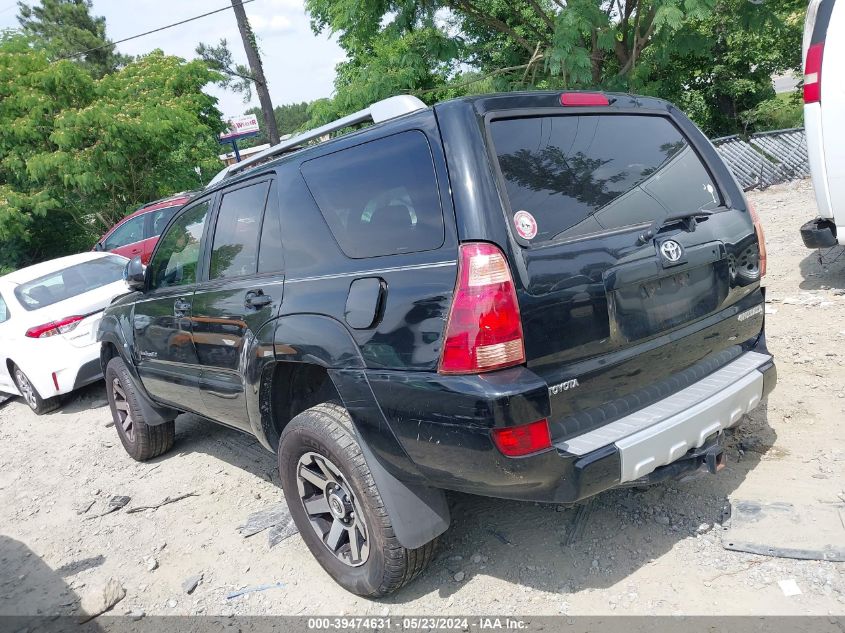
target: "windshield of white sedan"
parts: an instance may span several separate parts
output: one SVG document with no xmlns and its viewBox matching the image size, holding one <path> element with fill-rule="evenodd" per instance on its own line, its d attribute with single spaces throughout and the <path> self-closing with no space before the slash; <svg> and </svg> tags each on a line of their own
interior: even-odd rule
<svg viewBox="0 0 845 633">
<path fill-rule="evenodd" d="M 122 279 L 126 261 L 123 257 L 108 256 L 72 266 L 62 270 L 56 271 L 15 287 L 15 294 L 18 300 L 26 310 L 36 310 L 79 295 L 118 281 Z"/>
</svg>

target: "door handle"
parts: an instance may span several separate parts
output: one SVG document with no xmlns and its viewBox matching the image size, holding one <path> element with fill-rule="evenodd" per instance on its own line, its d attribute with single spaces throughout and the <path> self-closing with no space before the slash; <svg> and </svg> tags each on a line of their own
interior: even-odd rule
<svg viewBox="0 0 845 633">
<path fill-rule="evenodd" d="M 262 290 L 251 291 L 246 294 L 245 301 L 245 306 L 249 308 L 260 309 L 270 305 L 273 301 L 272 297 L 264 294 Z"/>
<path fill-rule="evenodd" d="M 174 303 L 174 316 L 180 317 L 184 316 L 186 312 L 190 311 L 192 306 L 191 302 L 187 301 L 183 299 L 176 299 Z"/>
</svg>

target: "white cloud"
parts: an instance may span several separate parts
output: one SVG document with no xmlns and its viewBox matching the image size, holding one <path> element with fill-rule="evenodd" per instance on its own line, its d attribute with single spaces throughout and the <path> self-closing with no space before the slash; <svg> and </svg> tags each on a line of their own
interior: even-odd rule
<svg viewBox="0 0 845 633">
<path fill-rule="evenodd" d="M 304 0 L 269 0 L 269 4 L 274 7 L 294 11 L 304 11 Z"/>
<path fill-rule="evenodd" d="M 248 15 L 249 23 L 256 32 L 278 33 L 292 31 L 293 25 L 291 19 L 284 15 L 278 14 L 266 17 L 258 14 Z"/>
</svg>

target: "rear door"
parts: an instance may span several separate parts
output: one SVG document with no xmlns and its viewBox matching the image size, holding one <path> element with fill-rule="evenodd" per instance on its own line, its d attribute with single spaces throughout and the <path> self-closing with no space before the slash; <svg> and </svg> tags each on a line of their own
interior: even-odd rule
<svg viewBox="0 0 845 633">
<path fill-rule="evenodd" d="M 547 380 L 550 386 L 556 435 L 568 434 L 619 416 L 628 407 L 644 406 L 643 397 L 657 398 L 681 383 L 658 384 L 699 363 L 725 363 L 740 353 L 738 344 L 759 333 L 763 322 L 761 307 L 749 318 L 737 321 L 735 303 L 760 304 L 756 235 L 746 209 L 730 209 L 700 154 L 669 116 L 631 112 L 565 114 L 505 112 L 488 116 L 489 140 L 506 206 L 506 217 L 515 245 L 512 263 L 517 282 L 528 366 Z M 609 411 L 583 419 L 577 414 L 613 403 Z M 690 218 L 667 222 L 668 217 L 687 214 Z"/>
<path fill-rule="evenodd" d="M 199 201 L 184 210 L 168 227 L 153 256 L 148 269 L 148 287 L 143 298 L 135 303 L 133 324 L 137 367 L 144 386 L 155 399 L 189 410 L 199 411 L 199 385 L 200 371 L 191 325 L 192 303 L 194 294 L 201 271 L 203 239 L 211 209 L 211 198 Z"/>
<path fill-rule="evenodd" d="M 193 335 L 201 371 L 202 414 L 212 419 L 249 430 L 245 398 L 244 376 L 247 350 L 259 329 L 278 313 L 282 299 L 284 277 L 282 271 L 280 218 L 276 192 L 272 180 L 266 177 L 240 184 L 222 191 L 210 234 L 210 250 L 207 277 L 196 291 L 193 302 Z"/>
</svg>

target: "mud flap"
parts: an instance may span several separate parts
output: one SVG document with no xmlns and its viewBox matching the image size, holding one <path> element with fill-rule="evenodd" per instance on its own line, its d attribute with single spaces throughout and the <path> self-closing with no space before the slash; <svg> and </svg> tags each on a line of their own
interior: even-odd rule
<svg viewBox="0 0 845 633">
<path fill-rule="evenodd" d="M 429 542 L 447 530 L 450 524 L 450 513 L 444 491 L 426 486 L 405 483 L 396 478 L 384 468 L 365 442 L 359 437 L 359 442 L 366 461 L 390 517 L 397 538 L 402 546 L 409 549 L 415 549 Z"/>
<path fill-rule="evenodd" d="M 379 454 L 388 454 L 394 471 L 406 471 L 412 476 L 420 476 L 386 422 L 364 372 L 357 369 L 330 370 L 330 375 L 341 398 L 353 421 L 358 441 L 390 518 L 397 538 L 402 546 L 409 549 L 415 549 L 429 542 L 447 530 L 450 523 L 450 513 L 445 494 L 442 490 L 419 483 L 400 480 L 386 467 Z"/>
</svg>

